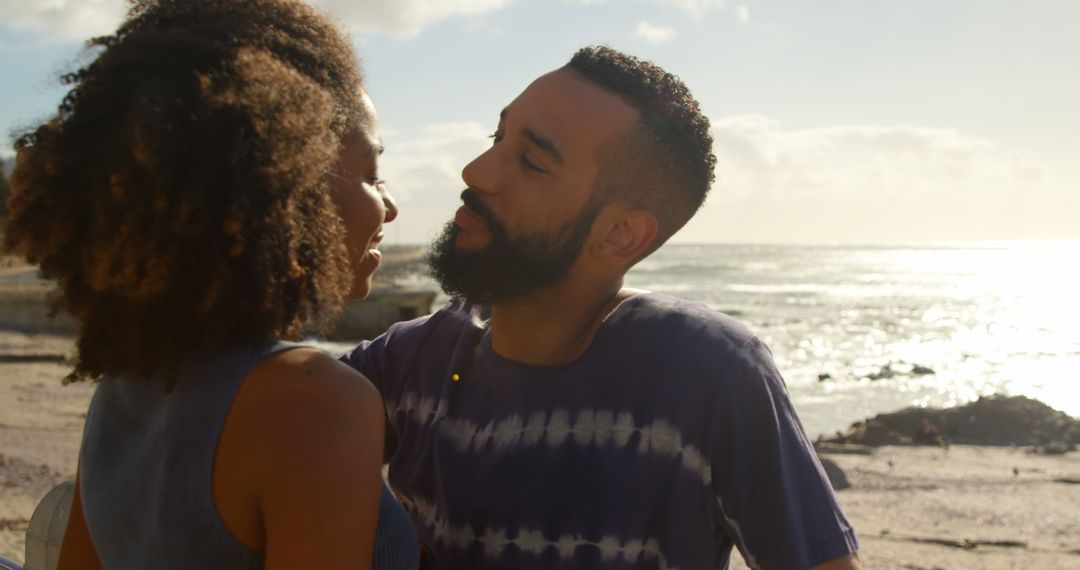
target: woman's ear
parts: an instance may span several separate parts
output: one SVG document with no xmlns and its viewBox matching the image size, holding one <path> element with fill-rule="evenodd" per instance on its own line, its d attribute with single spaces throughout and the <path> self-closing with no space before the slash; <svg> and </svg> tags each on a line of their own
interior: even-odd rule
<svg viewBox="0 0 1080 570">
<path fill-rule="evenodd" d="M 637 261 L 651 249 L 658 232 L 658 221 L 652 212 L 618 203 L 608 204 L 597 220 L 600 234 L 594 244 L 594 251 L 596 255 L 619 265 L 630 265 Z"/>
</svg>

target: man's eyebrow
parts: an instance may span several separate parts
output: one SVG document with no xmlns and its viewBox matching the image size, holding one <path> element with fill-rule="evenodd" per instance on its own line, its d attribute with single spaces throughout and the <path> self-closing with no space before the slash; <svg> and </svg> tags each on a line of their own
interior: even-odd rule
<svg viewBox="0 0 1080 570">
<path fill-rule="evenodd" d="M 557 163 L 562 164 L 563 159 L 557 145 L 549 138 L 538 133 L 534 130 L 525 126 L 522 130 L 523 135 L 531 142 L 553 158 Z M 500 124 L 505 123 L 508 112 L 508 106 L 500 111 Z"/>
<path fill-rule="evenodd" d="M 522 130 L 525 137 L 542 150 L 548 154 L 559 163 L 561 164 L 563 160 L 560 152 L 555 144 L 551 139 L 544 136 L 525 126 Z"/>
</svg>

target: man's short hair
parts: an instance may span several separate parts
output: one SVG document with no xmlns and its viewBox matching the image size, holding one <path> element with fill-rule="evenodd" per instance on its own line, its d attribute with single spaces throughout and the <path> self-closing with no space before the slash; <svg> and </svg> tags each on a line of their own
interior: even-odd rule
<svg viewBox="0 0 1080 570">
<path fill-rule="evenodd" d="M 621 97 L 640 112 L 640 118 L 630 131 L 603 145 L 597 156 L 600 167 L 596 188 L 597 198 L 603 201 L 619 201 L 653 212 L 659 224 L 657 237 L 648 253 L 655 250 L 688 221 L 701 206 L 714 179 L 715 157 L 712 152 L 712 138 L 709 121 L 684 83 L 677 77 L 654 64 L 605 46 L 591 46 L 579 50 L 565 67 L 591 82 Z"/>
</svg>

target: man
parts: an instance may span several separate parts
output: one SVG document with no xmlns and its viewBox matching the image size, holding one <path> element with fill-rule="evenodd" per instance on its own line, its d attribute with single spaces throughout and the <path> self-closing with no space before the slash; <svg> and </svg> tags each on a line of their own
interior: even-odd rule
<svg viewBox="0 0 1080 570">
<path fill-rule="evenodd" d="M 389 467 L 389 480 L 417 526 L 427 557 L 442 568 L 501 568 L 701 569 L 726 567 L 733 545 L 752 566 L 766 568 L 858 568 L 855 538 L 799 424 L 767 348 L 743 326 L 700 305 L 622 287 L 624 273 L 680 228 L 700 206 L 713 179 L 710 126 L 682 82 L 655 66 L 605 47 L 579 50 L 567 66 L 539 78 L 502 111 L 491 148 L 464 168 L 464 204 L 433 247 L 431 263 L 435 275 L 455 300 L 434 315 L 392 327 L 383 337 L 362 344 L 346 359 L 381 387 L 397 442 Z"/>
</svg>

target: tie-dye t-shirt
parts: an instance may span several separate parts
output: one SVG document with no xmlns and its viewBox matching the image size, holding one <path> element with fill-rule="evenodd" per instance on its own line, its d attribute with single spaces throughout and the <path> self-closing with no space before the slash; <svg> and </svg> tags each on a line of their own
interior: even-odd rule
<svg viewBox="0 0 1080 570">
<path fill-rule="evenodd" d="M 384 336 L 362 344 L 344 359 L 380 386 L 397 443 L 389 465 L 390 484 L 415 523 L 422 542 L 443 569 L 725 569 L 734 546 L 753 568 L 804 569 L 855 551 L 857 542 L 796 416 L 768 348 L 737 321 L 696 304 L 649 292 L 626 299 L 600 327 L 586 353 L 569 364 L 547 367 L 527 365 L 501 357 L 492 349 L 485 309 L 455 300 L 433 315 L 393 326 Z"/>
</svg>

